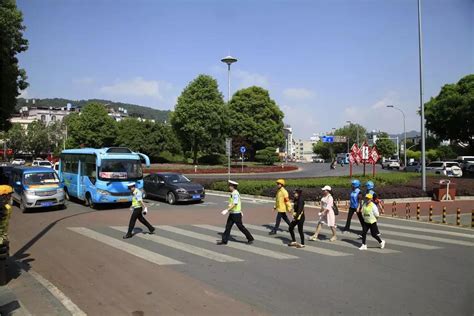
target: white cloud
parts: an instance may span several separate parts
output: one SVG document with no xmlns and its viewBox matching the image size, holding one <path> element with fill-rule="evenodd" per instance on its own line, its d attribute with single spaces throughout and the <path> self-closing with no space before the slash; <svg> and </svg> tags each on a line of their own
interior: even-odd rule
<svg viewBox="0 0 474 316">
<path fill-rule="evenodd" d="M 232 75 L 235 78 L 237 83 L 238 89 L 246 88 L 252 86 L 258 86 L 266 88 L 270 87 L 269 86 L 269 79 L 264 75 L 257 73 L 253 73 L 239 69 L 237 69 L 233 73 L 231 69 L 231 81 L 233 80 Z"/>
<path fill-rule="evenodd" d="M 146 80 L 141 77 L 136 77 L 129 80 L 123 81 L 117 81 L 113 84 L 101 87 L 99 91 L 104 94 L 111 97 L 150 97 L 159 100 L 164 100 L 164 91 L 172 89 L 172 85 L 168 83 L 160 81 L 152 80 Z"/>
<path fill-rule="evenodd" d="M 391 91 L 386 94 L 386 95 L 376 102 L 370 107 L 373 109 L 380 109 L 386 107 L 387 105 L 396 104 L 398 99 L 397 95 L 398 94 L 392 91 Z"/>
<path fill-rule="evenodd" d="M 284 97 L 288 99 L 297 100 L 306 100 L 314 98 L 315 94 L 314 92 L 308 89 L 302 88 L 288 88 L 283 91 L 283 93 Z"/>
</svg>

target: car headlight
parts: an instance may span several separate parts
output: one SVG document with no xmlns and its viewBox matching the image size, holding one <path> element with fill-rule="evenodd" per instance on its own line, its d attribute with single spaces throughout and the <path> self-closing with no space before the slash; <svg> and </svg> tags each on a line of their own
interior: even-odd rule
<svg viewBox="0 0 474 316">
<path fill-rule="evenodd" d="M 178 193 L 187 193 L 187 190 L 183 189 L 184 188 L 180 188 L 175 191 Z"/>
<path fill-rule="evenodd" d="M 97 189 L 97 193 L 103 195 L 110 195 L 110 192 L 106 191 L 108 190 Z"/>
<path fill-rule="evenodd" d="M 25 194 L 28 195 L 36 195 L 34 190 L 25 190 Z"/>
</svg>

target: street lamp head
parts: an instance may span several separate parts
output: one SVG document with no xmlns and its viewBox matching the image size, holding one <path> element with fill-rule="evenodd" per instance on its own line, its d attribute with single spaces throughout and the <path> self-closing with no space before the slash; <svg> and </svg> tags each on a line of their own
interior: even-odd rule
<svg viewBox="0 0 474 316">
<path fill-rule="evenodd" d="M 394 105 L 386 105 L 386 107 L 390 108 L 394 108 Z"/>
<path fill-rule="evenodd" d="M 225 63 L 230 66 L 233 63 L 237 62 L 237 59 L 229 55 L 230 56 L 227 56 L 221 59 L 222 62 Z"/>
</svg>

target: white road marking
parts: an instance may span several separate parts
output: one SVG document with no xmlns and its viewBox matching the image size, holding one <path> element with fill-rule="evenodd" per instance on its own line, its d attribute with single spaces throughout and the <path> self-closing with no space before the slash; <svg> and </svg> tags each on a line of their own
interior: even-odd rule
<svg viewBox="0 0 474 316">
<path fill-rule="evenodd" d="M 239 262 L 244 260 L 223 254 L 202 248 L 191 245 L 174 240 L 166 238 L 161 236 L 148 234 L 138 234 L 133 237 L 138 237 L 144 239 L 189 253 L 219 262 Z M 127 227 L 120 227 L 114 226 L 110 228 L 123 232 L 127 232 Z"/>
<path fill-rule="evenodd" d="M 325 255 L 332 256 L 347 256 L 352 254 L 317 247 L 311 246 L 307 246 L 304 248 L 300 248 L 304 251 Z M 258 235 L 254 235 L 255 240 L 261 241 L 267 243 L 273 244 L 281 246 L 288 246 L 285 244 L 281 242 L 283 241 L 273 238 L 271 238 Z M 218 227 L 209 225 L 193 225 L 195 226 L 214 231 L 218 231 L 222 230 Z M 249 228 L 254 229 L 255 227 L 259 228 L 260 227 L 249 224 L 244 225 Z"/>
<path fill-rule="evenodd" d="M 277 252 L 253 246 L 254 245 L 245 245 L 240 243 L 230 242 L 224 247 L 232 248 L 256 254 L 277 259 L 295 259 L 299 257 L 291 255 Z M 179 228 L 170 226 L 159 226 L 160 229 L 192 238 L 216 244 L 216 238 L 203 234 L 197 233 Z"/>
<path fill-rule="evenodd" d="M 114 248 L 115 248 L 158 265 L 169 265 L 184 264 L 181 262 L 173 259 L 142 248 L 134 245 L 94 231 L 90 229 L 82 227 L 71 227 L 67 229 L 92 239 L 96 240 Z"/>
<path fill-rule="evenodd" d="M 470 247 L 474 246 L 474 243 L 462 240 L 457 240 L 439 237 L 430 236 L 426 235 L 418 234 L 405 233 L 396 231 L 386 230 L 384 229 L 380 231 L 381 235 L 395 235 L 395 236 L 411 238 L 438 242 L 459 245 L 466 246 L 470 246 Z M 353 226 L 357 226 L 360 230 L 360 224 L 356 224 Z"/>
<path fill-rule="evenodd" d="M 83 316 L 88 315 L 83 311 L 75 304 L 60 290 L 56 286 L 36 272 L 32 270 L 29 270 L 28 273 L 37 281 L 49 291 L 55 298 L 59 300 L 64 307 L 74 316 Z"/>
<path fill-rule="evenodd" d="M 382 227 L 386 227 L 399 229 L 406 230 L 421 232 L 433 233 L 436 234 L 453 236 L 467 238 L 474 238 L 474 234 L 467 234 L 455 232 L 439 230 L 422 228 L 407 226 L 396 225 L 381 223 L 377 222 L 377 225 Z"/>
</svg>

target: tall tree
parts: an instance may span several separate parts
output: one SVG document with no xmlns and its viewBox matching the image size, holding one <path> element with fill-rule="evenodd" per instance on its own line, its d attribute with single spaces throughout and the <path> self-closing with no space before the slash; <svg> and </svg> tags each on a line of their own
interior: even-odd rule
<svg viewBox="0 0 474 316">
<path fill-rule="evenodd" d="M 268 147 L 281 147 L 285 141 L 283 130 L 283 119 L 284 115 L 274 100 L 270 98 L 269 92 L 261 87 L 254 86 L 237 91 L 233 96 L 229 105 L 231 121 L 230 132 L 233 137 L 238 137 L 243 142 L 249 143 L 251 146 L 248 151 L 251 158 L 253 159 L 257 150 L 264 149 Z"/>
<path fill-rule="evenodd" d="M 8 143 L 8 147 L 12 149 L 14 153 L 14 155 L 18 154 L 21 151 L 26 151 L 27 143 L 27 139 L 25 129 L 19 124 L 13 124 L 11 128 L 8 130 L 7 135 Z"/>
<path fill-rule="evenodd" d="M 89 147 L 98 148 L 111 146 L 115 145 L 115 141 L 117 132 L 117 128 L 115 120 L 109 116 L 107 110 L 103 104 L 91 103 L 85 106 L 80 114 L 74 113 L 67 118 L 66 123 L 68 133 L 67 144 L 67 148 L 84 147 Z"/>
<path fill-rule="evenodd" d="M 16 102 L 16 98 L 19 94 L 19 90 L 23 90 L 27 88 L 26 78 L 26 73 L 23 69 L 19 68 L 17 54 L 27 50 L 28 41 L 23 38 L 24 27 L 22 14 L 18 9 L 14 0 L 0 0 L 0 130 L 6 130 L 9 126 L 9 119 L 15 108 Z"/>
<path fill-rule="evenodd" d="M 474 73 L 464 77 L 456 84 L 448 84 L 443 86 L 439 95 L 429 101 L 425 105 L 426 128 L 433 132 L 442 139 L 449 140 L 456 142 L 468 143 L 472 151 L 474 148 Z"/>
<path fill-rule="evenodd" d="M 174 111 L 171 115 L 171 124 L 182 146 L 183 150 L 192 152 L 193 163 L 197 164 L 197 160 L 199 151 L 210 152 L 216 143 L 223 143 L 227 128 L 227 112 L 224 106 L 223 95 L 219 92 L 217 81 L 213 78 L 207 75 L 198 75 L 183 91 L 179 97 Z"/>
<path fill-rule="evenodd" d="M 398 153 L 396 153 L 397 149 L 396 144 L 390 139 L 388 134 L 384 132 L 380 132 L 377 136 L 377 140 L 376 142 L 377 148 L 380 154 L 384 157 L 389 158 Z"/>
<path fill-rule="evenodd" d="M 51 144 L 50 140 L 47 126 L 41 121 L 36 120 L 29 124 L 27 130 L 27 147 L 28 151 L 34 155 L 34 158 L 39 157 L 43 153 L 49 153 L 51 150 Z"/>
</svg>

